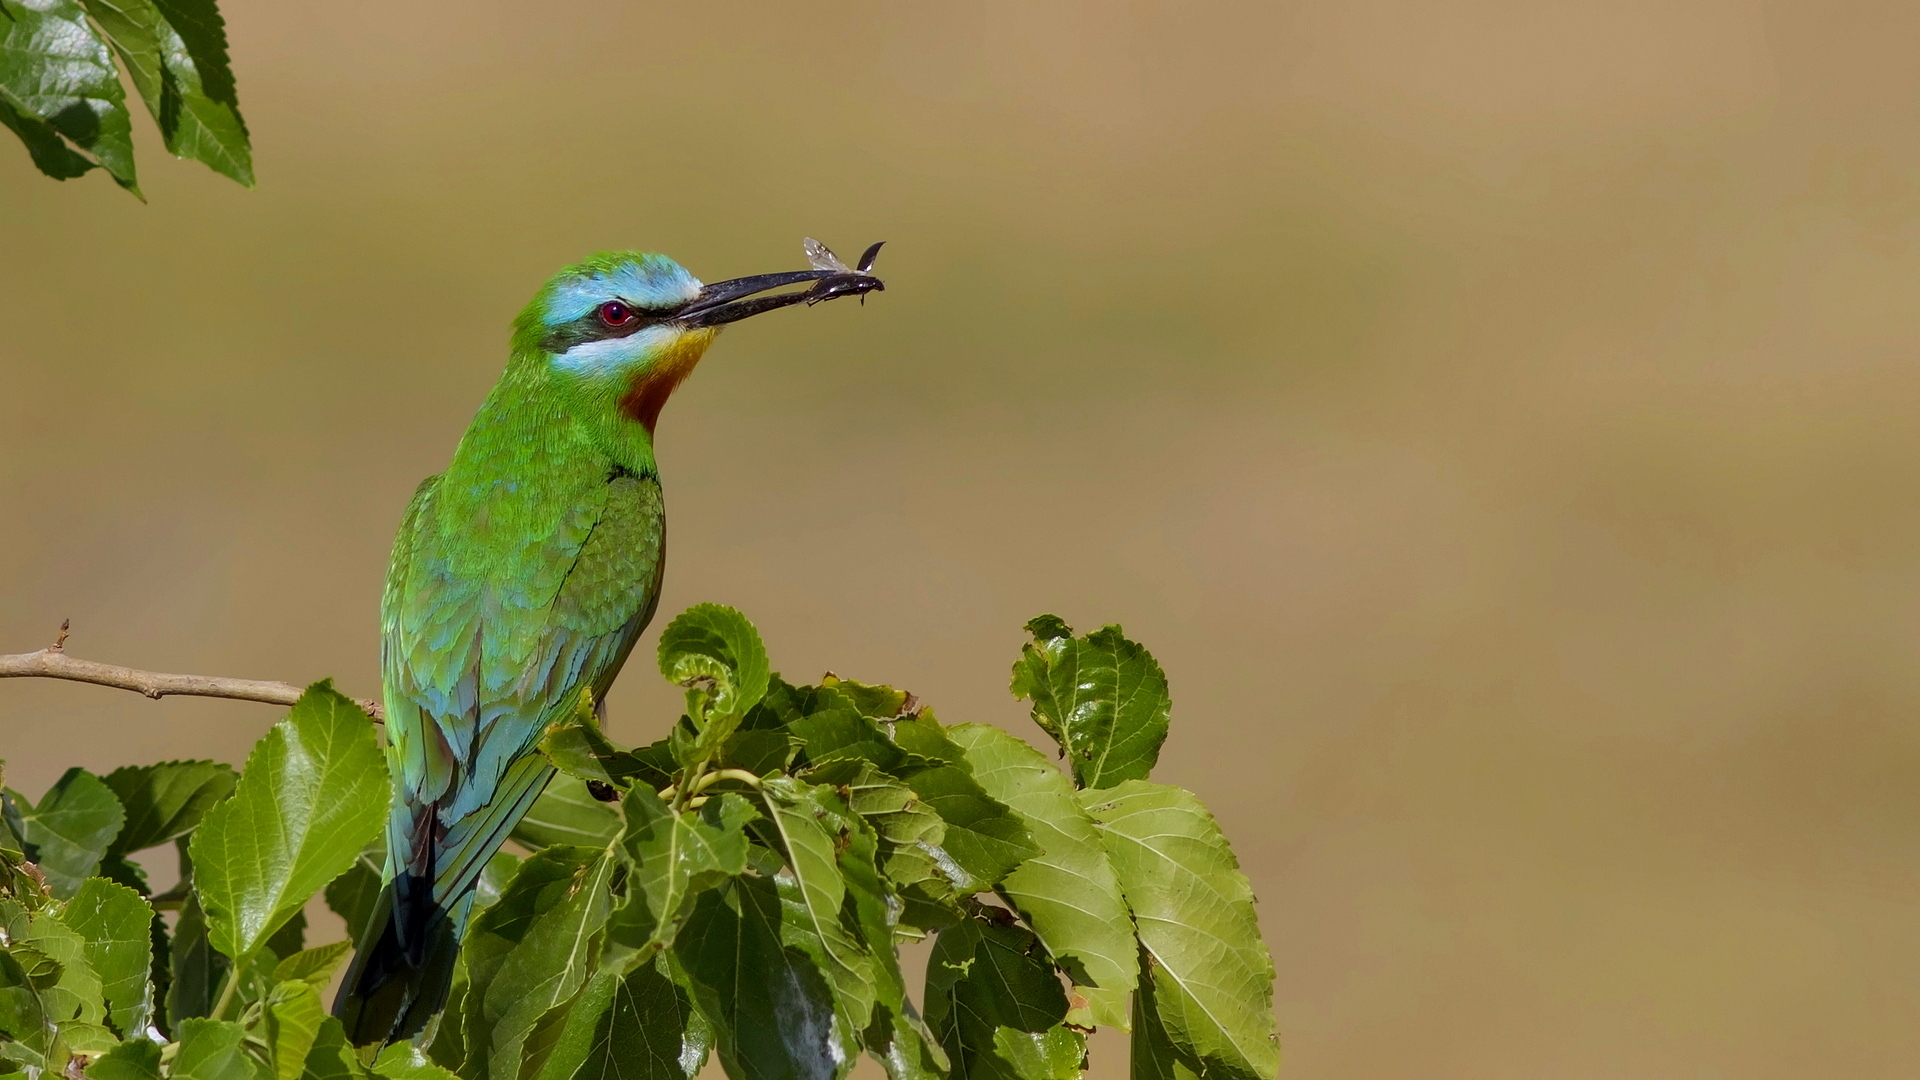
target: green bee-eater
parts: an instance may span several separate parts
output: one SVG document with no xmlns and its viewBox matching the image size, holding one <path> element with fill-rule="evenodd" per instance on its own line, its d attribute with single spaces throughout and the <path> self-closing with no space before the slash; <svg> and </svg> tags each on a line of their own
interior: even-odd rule
<svg viewBox="0 0 1920 1080">
<path fill-rule="evenodd" d="M 396 791 L 387 833 L 386 885 L 334 1007 L 355 1044 L 391 1042 L 416 1035 L 443 1005 L 479 873 L 548 782 L 554 769 L 536 747 L 549 723 L 573 714 L 585 689 L 600 701 L 656 608 L 664 566 L 664 511 L 652 440 L 660 409 L 726 323 L 798 302 L 881 289 L 878 279 L 843 266 L 749 277 L 706 285 L 662 255 L 619 252 L 598 255 L 553 277 L 514 322 L 507 370 L 462 438 L 448 469 L 417 487 L 394 544 L 382 605 L 383 676 L 389 763 Z M 805 282 L 806 291 L 770 292 Z"/>
</svg>

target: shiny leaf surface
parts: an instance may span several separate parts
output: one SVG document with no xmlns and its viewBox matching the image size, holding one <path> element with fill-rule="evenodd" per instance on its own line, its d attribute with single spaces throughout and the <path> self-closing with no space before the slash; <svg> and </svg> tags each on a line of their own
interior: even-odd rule
<svg viewBox="0 0 1920 1080">
<path fill-rule="evenodd" d="M 385 818 L 390 794 L 386 766 L 367 715 L 324 681 L 312 687 L 254 748 L 232 797 L 209 810 L 191 842 L 197 893 L 206 907 L 212 944 L 229 958 L 247 957 L 292 917 L 312 895 L 349 868 Z"/>
<path fill-rule="evenodd" d="M 1125 638 L 1118 626 L 1108 626 L 1078 639 L 1056 616 L 1040 616 L 1026 625 L 1035 640 L 1025 646 L 1013 669 L 1012 690 L 1017 698 L 1032 700 L 1032 718 L 1063 747 L 1080 788 L 1102 788 L 1149 775 L 1169 728 L 1170 700 L 1165 674 L 1144 647 Z"/>
</svg>

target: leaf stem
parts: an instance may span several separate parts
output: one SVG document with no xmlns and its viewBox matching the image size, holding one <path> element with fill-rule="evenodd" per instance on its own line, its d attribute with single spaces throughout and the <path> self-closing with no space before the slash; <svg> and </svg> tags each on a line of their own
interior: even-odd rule
<svg viewBox="0 0 1920 1080">
<path fill-rule="evenodd" d="M 221 995 L 211 1011 L 213 1019 L 227 1020 L 226 1013 L 236 996 L 237 986 L 244 969 L 244 960 L 237 960 L 230 966 Z"/>
</svg>

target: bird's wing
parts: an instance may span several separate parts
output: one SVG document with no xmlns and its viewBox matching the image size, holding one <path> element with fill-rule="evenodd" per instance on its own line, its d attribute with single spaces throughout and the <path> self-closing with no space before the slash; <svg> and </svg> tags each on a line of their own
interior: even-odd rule
<svg viewBox="0 0 1920 1080">
<path fill-rule="evenodd" d="M 567 506 L 536 531 L 538 538 L 476 566 L 426 542 L 416 545 L 404 570 L 406 583 L 390 601 L 386 669 L 389 692 L 415 720 L 401 726 L 419 734 L 403 747 L 397 762 L 412 823 L 394 822 L 412 846 L 428 845 L 436 901 L 461 895 L 549 778 L 547 763 L 527 756 L 548 723 L 574 709 L 582 688 L 603 694 L 657 604 L 663 549 L 663 512 L 658 483 L 650 478 L 623 476 L 574 492 Z M 438 827 L 426 831 L 420 812 L 431 807 Z"/>
</svg>

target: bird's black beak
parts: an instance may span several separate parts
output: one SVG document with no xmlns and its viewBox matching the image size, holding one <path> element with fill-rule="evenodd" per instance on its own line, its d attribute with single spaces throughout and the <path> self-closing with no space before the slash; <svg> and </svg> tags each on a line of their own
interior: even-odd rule
<svg viewBox="0 0 1920 1080">
<path fill-rule="evenodd" d="M 749 276 L 706 285 L 695 299 L 673 315 L 673 320 L 692 327 L 714 327 L 801 302 L 813 303 L 844 296 L 884 290 L 884 282 L 868 273 L 827 270 L 809 270 Z M 796 284 L 811 284 L 809 289 L 767 295 L 773 290 Z"/>
</svg>

